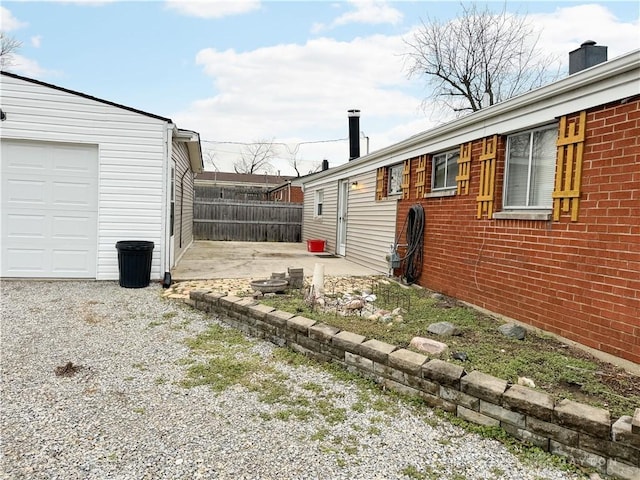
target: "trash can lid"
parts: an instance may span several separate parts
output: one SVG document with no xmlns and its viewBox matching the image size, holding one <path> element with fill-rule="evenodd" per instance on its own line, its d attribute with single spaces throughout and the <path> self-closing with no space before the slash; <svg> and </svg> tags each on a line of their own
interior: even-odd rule
<svg viewBox="0 0 640 480">
<path fill-rule="evenodd" d="M 132 240 L 127 241 L 118 241 L 116 244 L 116 248 L 119 250 L 136 250 L 140 251 L 149 250 L 153 250 L 154 246 L 154 242 L 150 241 Z"/>
</svg>

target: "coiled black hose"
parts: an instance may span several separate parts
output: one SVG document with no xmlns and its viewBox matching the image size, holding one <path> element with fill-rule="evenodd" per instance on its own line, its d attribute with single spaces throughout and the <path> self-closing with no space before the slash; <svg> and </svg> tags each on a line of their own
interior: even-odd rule
<svg viewBox="0 0 640 480">
<path fill-rule="evenodd" d="M 415 204 L 409 209 L 402 232 L 404 232 L 406 227 L 407 250 L 405 255 L 402 259 L 402 276 L 408 284 L 414 284 L 419 278 L 422 271 L 425 216 L 423 207 L 419 204 Z"/>
</svg>

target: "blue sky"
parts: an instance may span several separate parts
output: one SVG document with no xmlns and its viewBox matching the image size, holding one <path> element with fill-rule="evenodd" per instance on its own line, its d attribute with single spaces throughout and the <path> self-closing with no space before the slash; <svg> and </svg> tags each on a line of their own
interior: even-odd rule
<svg viewBox="0 0 640 480">
<path fill-rule="evenodd" d="M 0 9 L 2 30 L 23 43 L 10 71 L 170 118 L 181 128 L 199 131 L 207 155 L 220 171 L 232 171 L 241 143 L 266 139 L 285 144 L 274 162 L 274 169 L 292 175 L 291 163 L 294 153 L 303 175 L 327 158 L 333 167 L 348 160 L 348 141 L 325 142 L 348 137 L 347 109 L 361 109 L 360 129 L 369 137 L 371 150 L 379 149 L 448 120 L 440 110 L 437 114 L 421 109 L 421 101 L 426 95 L 424 80 L 417 78 L 408 79 L 402 63 L 403 40 L 429 16 L 445 21 L 460 13 L 459 2 L 329 1 L 136 1 L 37 2 L 3 0 Z M 567 54 L 589 38 L 609 47 L 609 59 L 640 47 L 639 7 L 636 1 L 610 2 L 571 2 L 507 2 L 508 11 L 526 15 L 541 33 L 539 45 L 560 58 L 566 72 Z M 503 2 L 488 3 L 498 11 Z"/>
</svg>

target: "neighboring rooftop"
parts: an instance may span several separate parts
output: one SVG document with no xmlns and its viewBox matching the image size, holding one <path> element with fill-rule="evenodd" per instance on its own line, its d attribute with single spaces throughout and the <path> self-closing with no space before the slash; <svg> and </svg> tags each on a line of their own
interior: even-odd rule
<svg viewBox="0 0 640 480">
<path fill-rule="evenodd" d="M 231 172 L 217 172 L 205 171 L 196 176 L 195 182 L 202 184 L 232 184 L 236 185 L 240 184 L 249 185 L 274 187 L 297 177 L 291 176 L 272 175 L 262 174 L 246 174 Z"/>
</svg>

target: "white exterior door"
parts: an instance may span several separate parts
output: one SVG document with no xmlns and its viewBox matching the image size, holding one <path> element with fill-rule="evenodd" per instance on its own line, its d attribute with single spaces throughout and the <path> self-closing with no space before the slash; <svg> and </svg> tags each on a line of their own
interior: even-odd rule
<svg viewBox="0 0 640 480">
<path fill-rule="evenodd" d="M 96 278 L 97 260 L 98 174 L 98 146 L 88 145 L 22 141 L 2 139 L 1 152 L 2 223 L 0 276 L 13 277 Z"/>
<path fill-rule="evenodd" d="M 347 214 L 348 194 L 349 192 L 348 187 L 349 183 L 348 180 L 342 180 L 339 182 L 338 195 L 338 202 L 337 235 L 337 255 L 346 256 L 346 244 L 347 222 Z"/>
</svg>

